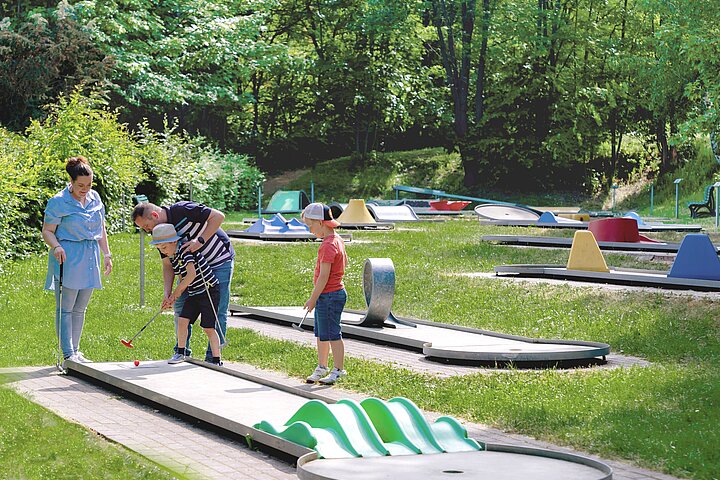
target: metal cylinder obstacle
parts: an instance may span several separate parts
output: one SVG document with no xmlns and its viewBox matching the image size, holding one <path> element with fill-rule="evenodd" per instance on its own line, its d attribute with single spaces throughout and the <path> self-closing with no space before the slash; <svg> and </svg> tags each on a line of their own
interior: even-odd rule
<svg viewBox="0 0 720 480">
<path fill-rule="evenodd" d="M 401 324 L 409 326 L 415 326 L 411 322 L 403 321 L 395 317 L 391 311 L 395 290 L 395 275 L 394 264 L 390 258 L 368 258 L 365 262 L 363 272 L 363 289 L 368 310 L 359 324 L 366 327 L 386 327 Z"/>
</svg>

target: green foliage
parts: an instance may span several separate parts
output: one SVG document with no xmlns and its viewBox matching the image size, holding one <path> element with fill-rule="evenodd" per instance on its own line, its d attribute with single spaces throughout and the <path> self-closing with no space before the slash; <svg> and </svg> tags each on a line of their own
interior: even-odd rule
<svg viewBox="0 0 720 480">
<path fill-rule="evenodd" d="M 21 136 L 10 132 L 0 127 L 0 233 L 0 274 L 6 261 L 11 258 L 34 251 L 36 245 L 37 231 L 32 226 L 37 224 L 33 216 L 36 212 L 33 206 L 38 204 L 50 195 L 50 191 L 39 186 L 37 180 L 37 172 L 32 168 L 24 168 L 32 158 L 25 156 L 28 150 L 25 139 Z"/>
<path fill-rule="evenodd" d="M 50 107 L 44 120 L 34 120 L 23 136 L 0 129 L 0 224 L 3 234 L 0 238 L 0 259 L 22 256 L 45 248 L 40 233 L 47 200 L 67 185 L 66 158 L 82 154 L 88 159 L 94 171 L 94 187 L 105 203 L 108 232 L 117 232 L 127 227 L 133 204 L 130 198 L 135 192 L 142 193 L 148 192 L 151 199 L 163 204 L 186 198 L 192 189 L 193 199 L 220 209 L 247 208 L 256 204 L 256 186 L 263 176 L 246 156 L 222 152 L 202 138 L 176 133 L 171 127 L 159 134 L 145 125 L 134 135 L 118 119 L 118 114 L 107 109 L 97 93 L 85 97 L 77 90 Z"/>
<path fill-rule="evenodd" d="M 10 258 L 25 255 L 43 248 L 40 232 L 47 200 L 67 184 L 67 175 L 64 169 L 66 158 L 81 154 L 89 159 L 95 175 L 95 187 L 106 206 L 109 232 L 117 231 L 129 214 L 129 206 L 124 203 L 123 196 L 134 187 L 140 177 L 135 145 L 125 127 L 117 123 L 116 115 L 102 108 L 97 96 L 85 97 L 76 91 L 49 108 L 47 118 L 33 121 L 23 137 L 0 129 L 0 171 L 6 180 L 0 182 L 0 210 L 2 214 L 3 237 L 0 241 L 0 257 Z"/>
<path fill-rule="evenodd" d="M 71 156 L 82 155 L 88 159 L 94 171 L 94 188 L 100 195 L 106 207 L 108 228 L 110 232 L 119 231 L 132 208 L 125 199 L 142 177 L 136 146 L 126 127 L 118 122 L 116 114 L 105 109 L 97 93 L 86 97 L 75 91 L 69 97 L 60 99 L 58 103 L 49 107 L 47 117 L 42 121 L 33 121 L 27 131 L 27 150 L 24 155 L 37 171 L 39 186 L 54 193 L 63 188 L 68 182 L 64 161 Z M 37 207 L 35 219 L 41 219 L 47 197 Z"/>
<path fill-rule="evenodd" d="M 166 115 L 179 131 L 198 133 L 226 148 L 251 153 L 266 170 L 288 169 L 355 152 L 353 167 L 375 164 L 369 153 L 439 145 L 461 153 L 467 185 L 476 188 L 592 190 L 616 180 L 629 181 L 649 165 L 666 173 L 690 158 L 680 150 L 698 135 L 717 131 L 719 122 L 720 12 L 717 2 L 641 0 L 555 2 L 528 0 L 424 0 L 319 0 L 314 2 L 209 0 L 199 5 L 193 0 L 78 0 L 46 9 L 47 3 L 33 0 L 1 7 L 0 36 L 0 123 L 15 129 L 41 116 L 40 106 L 81 83 L 106 89 L 111 108 L 120 107 L 122 121 L 135 131 L 145 118 L 156 130 Z M 162 188 L 169 198 L 189 189 L 173 178 Z M 198 183 L 199 194 L 218 199 L 212 188 Z M 636 150 L 635 139 L 646 151 Z"/>
<path fill-rule="evenodd" d="M 273 2 L 253 2 L 249 4 L 213 1 L 200 4 L 192 0 L 175 0 L 158 3 L 144 0 L 82 0 L 75 3 L 74 10 L 76 16 L 93 25 L 93 33 L 99 45 L 116 59 L 117 67 L 114 71 L 112 89 L 128 103 L 160 111 L 184 105 L 223 107 L 231 106 L 240 108 L 250 100 L 243 93 L 242 85 L 248 83 L 252 64 L 267 62 L 274 52 L 262 42 L 255 42 L 264 26 L 266 11 Z"/>
<path fill-rule="evenodd" d="M 30 14 L 0 19 L 0 124 L 20 130 L 28 125 L 30 119 L 43 117 L 42 106 L 55 101 L 59 95 L 68 94 L 79 84 L 101 83 L 112 68 L 114 62 L 100 50 L 87 29 L 72 13 L 67 1 L 60 1 L 55 8 L 37 8 Z"/>
<path fill-rule="evenodd" d="M 248 208 L 256 204 L 256 185 L 263 180 L 262 174 L 250 161 L 248 156 L 230 153 L 223 153 L 201 137 L 191 137 L 185 133 L 176 133 L 176 128 L 165 123 L 163 132 L 155 132 L 144 122 L 140 127 L 137 136 L 137 140 L 141 147 L 139 152 L 145 179 L 136 189 L 138 193 L 146 194 L 152 203 L 161 204 L 173 203 L 184 198 L 191 198 L 196 201 L 221 210 L 230 210 Z"/>
</svg>

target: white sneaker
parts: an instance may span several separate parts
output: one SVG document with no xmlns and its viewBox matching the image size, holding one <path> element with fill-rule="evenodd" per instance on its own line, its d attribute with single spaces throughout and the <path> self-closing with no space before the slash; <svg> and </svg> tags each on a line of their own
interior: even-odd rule
<svg viewBox="0 0 720 480">
<path fill-rule="evenodd" d="M 306 383 L 314 383 L 318 381 L 329 373 L 329 369 L 326 367 L 318 365 L 312 374 L 306 378 Z"/>
<path fill-rule="evenodd" d="M 334 368 L 326 377 L 319 379 L 319 383 L 326 385 L 330 385 L 333 384 L 342 377 L 346 376 L 347 374 L 346 370 L 341 370 Z"/>
<path fill-rule="evenodd" d="M 168 364 L 175 364 L 184 362 L 186 358 L 186 356 L 178 353 L 176 353 L 168 360 Z"/>
<path fill-rule="evenodd" d="M 84 356 L 82 352 L 78 351 L 75 355 L 77 357 L 77 361 L 80 363 L 93 363 L 93 361 L 88 359 L 85 357 Z"/>
<path fill-rule="evenodd" d="M 81 363 L 78 358 L 77 354 L 72 354 L 71 356 L 67 357 L 62 361 L 61 366 L 62 370 L 67 370 L 66 363 L 69 361 L 77 363 Z"/>
</svg>

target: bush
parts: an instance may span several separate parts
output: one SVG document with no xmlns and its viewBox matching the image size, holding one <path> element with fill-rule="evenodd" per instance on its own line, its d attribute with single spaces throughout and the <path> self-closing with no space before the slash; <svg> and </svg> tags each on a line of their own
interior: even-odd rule
<svg viewBox="0 0 720 480">
<path fill-rule="evenodd" d="M 52 193 L 38 205 L 38 212 L 34 217 L 41 227 L 43 211 L 48 198 L 65 186 L 68 180 L 65 170 L 66 159 L 80 154 L 88 159 L 94 171 L 94 188 L 100 195 L 106 207 L 108 232 L 116 232 L 123 228 L 132 208 L 125 200 L 127 195 L 142 178 L 137 146 L 128 130 L 117 121 L 117 114 L 106 110 L 98 95 L 83 96 L 77 90 L 68 97 L 60 99 L 58 103 L 49 107 L 47 118 L 41 122 L 33 121 L 27 131 L 27 158 L 34 162 L 38 175 L 37 184 Z"/>
<path fill-rule="evenodd" d="M 44 199 L 48 197 L 49 191 L 38 186 L 36 181 L 37 175 L 35 170 L 30 163 L 31 158 L 25 155 L 27 147 L 24 137 L 0 128 L 0 233 L 0 273 L 2 273 L 5 261 L 19 257 L 22 253 L 34 251 L 38 243 L 39 231 L 33 227 L 33 217 L 37 209 L 31 207 L 38 205 Z"/>
<path fill-rule="evenodd" d="M 264 179 L 260 170 L 251 164 L 248 156 L 230 153 L 223 153 L 201 137 L 193 137 L 175 132 L 175 127 L 166 123 L 163 132 L 155 132 L 145 124 L 141 125 L 138 134 L 138 142 L 141 146 L 140 155 L 145 180 L 136 188 L 136 193 L 145 194 L 151 202 L 158 204 L 169 204 L 185 198 L 222 210 L 236 210 L 254 207 L 256 203 L 256 185 Z"/>
<path fill-rule="evenodd" d="M 262 179 L 262 174 L 245 156 L 221 152 L 202 138 L 178 134 L 166 126 L 165 132 L 154 132 L 144 124 L 136 135 L 118 122 L 117 114 L 108 110 L 98 95 L 83 96 L 78 90 L 48 108 L 45 120 L 32 122 L 24 136 L 0 128 L 0 255 L 0 262 L 46 249 L 40 233 L 47 201 L 67 184 L 68 178 L 65 170 L 66 158 L 82 154 L 89 160 L 94 172 L 94 187 L 106 206 L 108 231 L 112 233 L 127 228 L 133 204 L 129 198 L 132 193 L 146 193 L 151 200 L 159 204 L 167 204 L 189 196 L 191 187 L 193 199 L 221 210 L 254 207 L 256 186 Z"/>
</svg>

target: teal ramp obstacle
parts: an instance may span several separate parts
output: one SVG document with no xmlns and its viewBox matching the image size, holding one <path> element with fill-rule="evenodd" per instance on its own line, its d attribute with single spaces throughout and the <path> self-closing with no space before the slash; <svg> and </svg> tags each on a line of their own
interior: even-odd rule
<svg viewBox="0 0 720 480">
<path fill-rule="evenodd" d="M 290 191 L 278 190 L 273 194 L 267 207 L 262 213 L 299 213 L 310 203 L 307 195 L 303 190 L 295 191 Z"/>
<path fill-rule="evenodd" d="M 487 203 L 503 205 L 518 206 L 532 210 L 539 214 L 543 213 L 524 205 L 516 203 L 467 196 L 451 194 L 441 190 L 400 185 L 396 185 L 392 187 L 395 192 L 396 200 L 399 199 L 399 192 L 402 191 L 404 192 L 428 195 L 440 198 L 448 198 L 481 203 Z"/>
<path fill-rule="evenodd" d="M 292 442 L 316 450 L 321 458 L 343 458 L 466 452 L 484 450 L 483 446 L 467 436 L 467 432 L 457 420 L 447 416 L 441 417 L 431 424 L 426 420 L 417 406 L 411 401 L 402 397 L 396 397 L 386 402 L 376 398 L 369 398 L 359 402 L 345 399 L 333 404 L 327 404 L 319 400 L 308 400 L 281 428 L 263 420 L 253 427 Z"/>
</svg>

